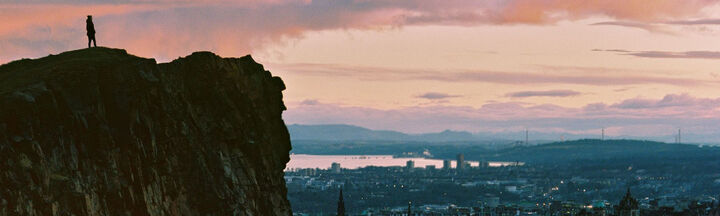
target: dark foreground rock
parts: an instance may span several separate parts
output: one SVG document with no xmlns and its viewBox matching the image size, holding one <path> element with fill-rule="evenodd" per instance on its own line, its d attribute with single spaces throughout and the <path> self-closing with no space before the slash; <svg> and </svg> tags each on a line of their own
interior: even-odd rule
<svg viewBox="0 0 720 216">
<path fill-rule="evenodd" d="M 0 66 L 0 215 L 291 215 L 291 210 L 286 195 L 283 170 L 289 159 L 290 141 L 281 113 L 285 110 L 281 92 L 285 87 L 281 79 L 273 76 L 249 56 L 238 58 L 222 58 L 208 52 L 197 52 L 169 63 L 158 64 L 153 60 L 129 55 L 123 50 L 103 48 L 90 48 L 32 60 L 21 60 Z"/>
</svg>

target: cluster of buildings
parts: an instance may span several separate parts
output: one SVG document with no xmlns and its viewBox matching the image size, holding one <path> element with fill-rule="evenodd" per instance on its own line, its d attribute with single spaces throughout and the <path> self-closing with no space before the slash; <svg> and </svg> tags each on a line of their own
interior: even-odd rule
<svg viewBox="0 0 720 216">
<path fill-rule="evenodd" d="M 715 191 L 720 191 L 720 176 L 709 173 L 693 173 L 680 175 L 663 173 L 663 169 L 651 170 L 615 166 L 593 169 L 531 164 L 527 165 L 519 162 L 509 163 L 504 166 L 470 166 L 461 153 L 457 158 L 456 167 L 451 166 L 453 161 L 445 160 L 440 168 L 434 166 L 416 167 L 415 161 L 409 159 L 404 166 L 380 167 L 367 167 L 355 169 L 345 169 L 338 163 L 333 163 L 329 169 L 298 169 L 287 171 L 285 177 L 290 201 L 296 215 L 335 215 L 335 206 L 329 203 L 337 201 L 338 188 L 344 188 L 344 208 L 346 215 L 408 215 L 408 211 L 415 215 L 481 215 L 485 216 L 516 215 L 545 215 L 549 216 L 564 215 L 622 216 L 659 215 L 712 215 L 717 208 Z"/>
<path fill-rule="evenodd" d="M 538 206 L 517 204 L 497 205 L 486 205 L 475 207 L 463 207 L 450 204 L 446 205 L 429 204 L 414 206 L 409 201 L 407 207 L 400 206 L 391 208 L 368 208 L 355 215 L 402 216 L 438 216 L 442 215 L 463 216 L 580 216 L 673 216 L 716 216 L 720 215 L 720 205 L 713 202 L 697 202 L 689 208 L 683 211 L 679 211 L 669 208 L 641 209 L 640 202 L 632 196 L 629 188 L 626 193 L 618 203 L 613 205 L 607 201 L 596 201 L 586 204 L 581 204 L 565 201 L 556 201 Z M 342 190 L 340 190 L 340 195 L 338 203 L 338 216 L 346 216 Z"/>
</svg>

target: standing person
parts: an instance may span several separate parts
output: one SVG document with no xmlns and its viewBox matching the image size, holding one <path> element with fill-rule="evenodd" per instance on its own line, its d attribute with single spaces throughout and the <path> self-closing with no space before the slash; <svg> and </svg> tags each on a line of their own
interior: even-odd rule
<svg viewBox="0 0 720 216">
<path fill-rule="evenodd" d="M 92 21 L 92 16 L 88 14 L 86 22 L 86 27 L 88 39 L 88 47 L 91 47 L 91 41 L 95 47 L 97 47 L 96 43 L 95 34 L 96 33 L 95 30 L 94 25 Z"/>
</svg>

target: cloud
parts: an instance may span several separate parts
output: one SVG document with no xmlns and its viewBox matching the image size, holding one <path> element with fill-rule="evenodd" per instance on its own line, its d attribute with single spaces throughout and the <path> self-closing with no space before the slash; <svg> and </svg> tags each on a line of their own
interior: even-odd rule
<svg viewBox="0 0 720 216">
<path fill-rule="evenodd" d="M 701 98 L 683 94 L 668 94 L 662 98 L 654 99 L 643 99 L 633 98 L 611 104 L 601 103 L 590 103 L 580 108 L 566 107 L 549 104 L 535 104 L 512 102 L 496 102 L 486 104 L 480 107 L 435 105 L 427 106 L 415 106 L 393 109 L 380 109 L 324 103 L 320 103 L 310 106 L 288 102 L 288 110 L 282 115 L 286 122 L 304 124 L 320 124 L 337 123 L 352 124 L 377 129 L 397 130 L 410 133 L 433 132 L 447 129 L 477 132 L 482 131 L 520 131 L 530 127 L 533 131 L 547 132 L 582 133 L 604 127 L 627 133 L 617 135 L 650 135 L 655 136 L 664 135 L 673 131 L 658 130 L 664 128 L 685 128 L 699 134 L 713 134 L 720 129 L 720 98 Z"/>
<path fill-rule="evenodd" d="M 545 91 L 526 91 L 512 92 L 505 95 L 508 97 L 522 98 L 527 97 L 567 97 L 580 95 L 581 93 L 576 91 L 570 90 L 549 90 Z"/>
<path fill-rule="evenodd" d="M 607 109 L 607 105 L 603 103 L 593 103 L 585 105 L 582 109 L 586 112 L 594 112 L 603 111 Z"/>
<path fill-rule="evenodd" d="M 345 29 L 380 29 L 414 25 L 458 25 L 462 26 L 520 24 L 547 24 L 565 20 L 574 20 L 597 16 L 605 16 L 613 19 L 646 22 L 672 18 L 681 19 L 694 14 L 716 2 L 708 0 L 657 0 L 650 7 L 645 0 L 614 1 L 610 0 L 588 1 L 578 4 L 576 0 L 490 0 L 486 1 L 464 0 L 420 0 L 408 1 L 386 0 L 131 0 L 124 1 L 54 0 L 5 0 L 0 3 L 0 17 L 3 21 L 0 31 L 1 60 L 33 56 L 37 57 L 70 49 L 84 47 L 83 19 L 86 14 L 95 14 L 98 42 L 106 46 L 123 47 L 136 54 L 168 60 L 198 50 L 212 50 L 222 55 L 239 56 L 260 49 L 269 44 L 283 43 L 290 39 L 302 37 L 306 32 Z"/>
<path fill-rule="evenodd" d="M 599 52 L 612 52 L 625 53 L 630 52 L 632 51 L 621 49 L 593 49 L 590 51 Z"/>
<path fill-rule="evenodd" d="M 696 51 L 678 52 L 656 51 L 642 51 L 638 52 L 631 52 L 624 55 L 630 55 L 639 57 L 654 58 L 687 58 L 708 59 L 720 59 L 720 52 L 714 51 Z"/>
<path fill-rule="evenodd" d="M 718 84 L 714 81 L 651 75 L 629 75 L 622 69 L 600 68 L 572 68 L 540 67 L 539 71 L 514 72 L 502 71 L 472 70 L 452 70 L 448 71 L 440 70 L 401 68 L 371 67 L 361 66 L 329 64 L 302 64 L 273 64 L 272 68 L 293 73 L 326 77 L 330 76 L 350 78 L 367 81 L 387 80 L 391 81 L 408 80 L 428 80 L 448 82 L 482 82 L 506 84 L 575 84 L 601 86 L 611 86 L 637 84 L 662 84 L 680 86 L 692 86 L 712 84 Z M 618 71 L 614 75 L 608 71 Z M 576 73 L 580 71 L 590 73 Z"/>
<path fill-rule="evenodd" d="M 683 26 L 691 26 L 714 25 L 720 25 L 720 19 L 714 18 L 708 18 L 706 19 L 681 20 L 661 21 L 615 21 L 597 22 L 590 25 L 603 26 L 603 25 L 610 26 L 616 26 L 641 29 L 649 32 L 676 35 L 683 31 L 672 27 Z"/>
<path fill-rule="evenodd" d="M 630 87 L 623 87 L 625 88 L 621 88 L 613 89 L 614 92 L 624 92 L 629 90 L 633 88 Z"/>
<path fill-rule="evenodd" d="M 613 105 L 611 106 L 615 108 L 628 109 L 637 109 L 650 108 L 654 107 L 655 102 L 651 100 L 647 99 L 634 98 L 636 99 L 631 99 L 625 100 L 619 103 Z"/>
<path fill-rule="evenodd" d="M 320 103 L 318 100 L 314 99 L 306 99 L 308 100 L 304 100 L 299 103 L 302 105 L 309 105 L 309 106 L 321 104 Z"/>
<path fill-rule="evenodd" d="M 444 93 L 433 92 L 429 92 L 421 95 L 416 96 L 419 98 L 427 99 L 432 100 L 438 100 L 452 98 L 457 97 L 461 97 L 458 95 L 452 95 Z"/>
<path fill-rule="evenodd" d="M 716 25 L 720 24 L 720 19 L 697 19 L 695 20 L 679 20 L 663 22 L 666 24 L 679 25 Z"/>
<path fill-rule="evenodd" d="M 671 34 L 675 34 L 675 32 L 671 31 L 668 29 L 656 24 L 641 22 L 616 21 L 608 21 L 604 22 L 600 22 L 591 24 L 591 25 L 602 26 L 600 25 L 611 26 L 619 26 L 624 27 L 641 29 L 649 32 L 658 33 Z"/>
<path fill-rule="evenodd" d="M 720 59 L 720 51 L 688 51 L 682 52 L 660 51 L 633 51 L 618 49 L 604 49 L 606 50 L 598 49 L 593 49 L 593 51 L 608 52 L 612 52 L 617 53 L 620 55 L 626 55 L 639 57 L 650 58 L 678 58 L 701 59 Z"/>
<path fill-rule="evenodd" d="M 650 109 L 670 107 L 697 107 L 707 109 L 714 109 L 720 107 L 720 98 L 716 99 L 701 98 L 697 98 L 693 97 L 688 94 L 669 94 L 658 100 L 646 99 L 638 98 L 628 99 L 616 104 L 611 106 L 614 107 L 624 109 Z"/>
</svg>

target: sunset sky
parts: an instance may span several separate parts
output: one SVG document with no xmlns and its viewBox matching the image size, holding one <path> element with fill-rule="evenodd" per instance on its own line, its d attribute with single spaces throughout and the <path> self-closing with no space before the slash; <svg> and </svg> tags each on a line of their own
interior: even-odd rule
<svg viewBox="0 0 720 216">
<path fill-rule="evenodd" d="M 164 62 L 201 50 L 210 50 L 224 57 L 251 55 L 275 75 L 282 77 L 288 87 L 284 93 L 288 111 L 283 115 L 287 123 L 314 124 L 339 123 L 414 133 L 441 131 L 447 129 L 477 132 L 537 131 L 575 134 L 598 133 L 603 126 L 609 136 L 663 136 L 673 134 L 680 128 L 693 136 L 717 136 L 720 132 L 720 2 L 705 0 L 343 0 L 186 0 L 182 1 L 166 0 L 0 0 L 0 64 L 22 58 L 36 58 L 85 47 L 87 41 L 85 35 L 85 15 L 94 15 L 98 45 L 126 49 L 130 53 Z"/>
</svg>

